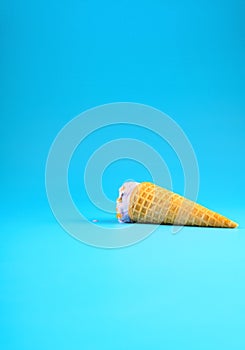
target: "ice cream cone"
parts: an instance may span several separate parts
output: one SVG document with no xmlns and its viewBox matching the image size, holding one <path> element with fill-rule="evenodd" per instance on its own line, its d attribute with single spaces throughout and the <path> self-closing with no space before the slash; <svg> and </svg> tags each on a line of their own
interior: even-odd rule
<svg viewBox="0 0 245 350">
<path fill-rule="evenodd" d="M 141 223 L 164 224 L 184 225 L 193 226 L 200 226 L 219 227 L 234 228 L 238 226 L 236 223 L 223 216 L 200 205 L 173 192 L 148 182 L 137 183 L 131 182 L 123 185 L 120 190 L 120 195 L 117 201 L 117 216 L 120 222 L 136 222 Z"/>
</svg>

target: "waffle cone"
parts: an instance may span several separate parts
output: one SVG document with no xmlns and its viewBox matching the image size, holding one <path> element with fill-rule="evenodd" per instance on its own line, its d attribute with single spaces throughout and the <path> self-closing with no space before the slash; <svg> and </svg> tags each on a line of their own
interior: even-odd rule
<svg viewBox="0 0 245 350">
<path fill-rule="evenodd" d="M 132 221 L 142 223 L 165 224 L 196 226 L 223 227 L 230 228 L 234 228 L 238 226 L 236 223 L 223 216 L 177 194 L 173 192 L 148 182 L 144 182 L 135 187 L 130 197 L 128 212 Z"/>
</svg>

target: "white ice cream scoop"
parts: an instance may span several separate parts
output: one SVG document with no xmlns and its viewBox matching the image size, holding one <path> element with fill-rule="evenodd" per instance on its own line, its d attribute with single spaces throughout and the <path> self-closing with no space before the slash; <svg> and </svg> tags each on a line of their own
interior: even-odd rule
<svg viewBox="0 0 245 350">
<path fill-rule="evenodd" d="M 127 223 L 132 222 L 128 214 L 128 210 L 130 198 L 130 196 L 135 187 L 139 184 L 138 182 L 128 181 L 130 182 L 126 182 L 120 187 L 119 192 L 119 196 L 117 200 L 117 203 L 116 208 L 118 221 L 121 223 Z"/>
</svg>

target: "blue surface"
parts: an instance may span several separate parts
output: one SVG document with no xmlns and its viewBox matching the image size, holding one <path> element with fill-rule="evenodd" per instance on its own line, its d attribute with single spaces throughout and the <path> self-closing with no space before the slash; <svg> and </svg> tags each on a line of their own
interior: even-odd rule
<svg viewBox="0 0 245 350">
<path fill-rule="evenodd" d="M 244 3 L 238 0 L 232 1 L 123 1 L 119 3 L 110 1 L 44 1 L 37 3 L 30 1 L 2 1 L 0 5 L 2 34 L 1 39 L 1 185 L 0 306 L 0 343 L 1 349 L 161 349 L 244 349 L 245 303 L 245 212 L 244 197 L 245 101 Z M 186 228 L 176 235 L 171 235 L 169 227 L 161 227 L 144 241 L 128 248 L 109 250 L 90 247 L 75 240 L 63 231 L 52 216 L 46 197 L 44 178 L 45 164 L 49 148 L 58 131 L 72 118 L 88 108 L 116 101 L 131 101 L 151 105 L 167 113 L 182 127 L 194 147 L 200 168 L 200 188 L 198 201 L 240 223 L 239 229 L 233 230 Z M 144 179 L 149 176 L 148 171 L 135 162 L 123 160 L 108 167 L 103 176 L 103 188 L 110 199 L 117 197 L 118 182 L 129 177 Z M 183 189 L 183 175 L 174 153 L 154 136 L 142 132 L 139 137 L 160 151 L 172 174 L 174 189 L 181 193 Z M 124 134 L 130 137 L 134 134 L 134 129 L 126 128 L 98 134 L 96 145 L 93 137 L 87 141 L 87 151 L 109 141 L 112 134 L 117 138 Z M 71 191 L 78 202 L 80 197 L 76 191 L 83 168 L 78 166 L 79 149 L 71 164 Z M 117 225 L 113 216 L 103 223 L 103 214 L 91 211 L 87 214 L 89 218 L 99 218 L 102 225 Z"/>
</svg>

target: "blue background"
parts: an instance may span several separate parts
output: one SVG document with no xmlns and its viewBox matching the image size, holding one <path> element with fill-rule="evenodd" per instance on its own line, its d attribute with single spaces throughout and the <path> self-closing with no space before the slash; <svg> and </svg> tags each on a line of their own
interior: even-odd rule
<svg viewBox="0 0 245 350">
<path fill-rule="evenodd" d="M 245 127 L 245 98 L 244 2 L 239 0 L 187 1 L 58 1 L 1 1 L 1 69 L 1 187 L 0 324 L 0 344 L 2 349 L 181 349 L 244 349 L 245 301 L 244 171 Z M 72 118 L 88 108 L 115 101 L 130 101 L 151 105 L 167 113 L 181 126 L 191 141 L 198 159 L 200 171 L 200 189 L 198 201 L 232 218 L 241 225 L 237 230 L 204 229 L 188 228 L 173 237 L 167 227 L 162 227 L 144 241 L 131 247 L 115 250 L 96 249 L 74 240 L 61 229 L 53 217 L 46 198 L 44 178 L 45 164 L 49 148 L 58 131 Z M 109 166 L 103 177 L 103 185 L 110 198 L 116 198 L 118 183 L 111 181 L 127 163 L 123 162 Z M 163 146 L 162 154 L 170 168 L 176 191 L 182 192 L 183 177 L 174 155 Z M 128 163 L 134 173 L 131 177 L 142 177 L 150 175 L 138 165 Z M 103 144 L 111 134 L 106 132 L 97 139 Z M 159 145 L 153 137 L 148 140 L 149 144 Z M 120 130 L 129 136 L 134 131 Z"/>
</svg>

